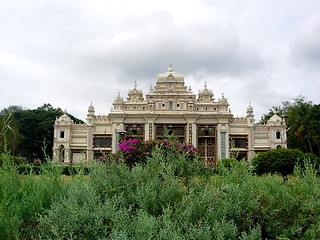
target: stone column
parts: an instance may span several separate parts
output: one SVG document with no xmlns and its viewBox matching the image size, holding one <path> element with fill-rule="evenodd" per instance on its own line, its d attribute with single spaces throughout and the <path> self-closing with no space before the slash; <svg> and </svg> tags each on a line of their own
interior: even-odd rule
<svg viewBox="0 0 320 240">
<path fill-rule="evenodd" d="M 187 121 L 186 130 L 186 142 L 193 145 L 195 147 L 196 147 L 197 141 L 196 136 L 197 138 L 196 129 L 196 123 L 197 117 L 193 116 L 185 116 L 185 120 Z"/>
<path fill-rule="evenodd" d="M 148 116 L 144 116 L 145 122 L 145 140 L 153 140 L 155 137 L 155 127 L 154 123 L 158 116 L 157 114 L 153 114 L 152 116 L 151 114 Z"/>
<path fill-rule="evenodd" d="M 87 145 L 86 160 L 87 162 L 91 162 L 92 161 L 93 149 L 93 126 L 94 125 L 91 124 L 87 125 Z"/>
<path fill-rule="evenodd" d="M 224 123 L 220 123 L 218 124 L 217 125 L 217 133 L 216 140 L 218 153 L 217 156 L 217 160 L 219 160 L 223 158 L 228 158 L 230 157 L 229 148 L 229 129 L 228 124 Z"/>
<path fill-rule="evenodd" d="M 252 125 L 248 127 L 248 151 L 249 149 L 248 154 L 248 161 L 249 161 L 253 158 L 255 153 L 254 150 L 254 125 L 253 127 Z"/>
</svg>

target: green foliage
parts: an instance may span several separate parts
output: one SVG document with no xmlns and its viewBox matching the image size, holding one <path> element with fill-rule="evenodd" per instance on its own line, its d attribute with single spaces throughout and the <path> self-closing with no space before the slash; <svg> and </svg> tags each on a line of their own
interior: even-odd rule
<svg viewBox="0 0 320 240">
<path fill-rule="evenodd" d="M 51 156 L 52 154 L 54 128 L 53 127 L 55 119 L 63 114 L 62 110 L 59 108 L 54 108 L 49 104 L 44 104 L 44 105 L 35 109 L 25 109 L 19 106 L 10 106 L 9 108 L 1 110 L 0 114 L 0 151 L 7 147 L 15 155 L 20 155 L 26 157 L 31 164 L 36 159 L 46 160 L 45 152 Z M 83 121 L 77 119 L 70 115 L 73 120 L 79 123 Z"/>
<path fill-rule="evenodd" d="M 37 238 L 39 219 L 39 214 L 43 214 L 44 210 L 50 207 L 53 197 L 59 195 L 65 188 L 65 183 L 60 177 L 60 172 L 54 171 L 43 171 L 41 176 L 36 177 L 36 176 L 32 174 L 23 176 L 18 174 L 17 168 L 5 159 L 4 159 L 4 163 L 0 169 L 0 239 L 30 239 L 34 237 Z"/>
<path fill-rule="evenodd" d="M 267 113 L 262 116 L 260 123 L 266 124 L 269 119 L 275 114 L 276 114 L 285 119 L 288 127 L 287 138 L 288 147 L 291 148 L 298 149 L 304 152 L 310 152 L 320 157 L 320 104 L 316 105 L 309 101 L 303 96 L 300 96 L 295 98 L 290 101 L 286 101 L 282 103 L 282 106 L 275 106 Z"/>
<path fill-rule="evenodd" d="M 0 153 L 0 167 L 3 163 L 3 160 L 6 159 L 17 165 L 25 164 L 25 161 L 24 161 L 20 158 L 16 156 L 13 156 L 7 153 Z"/>
<path fill-rule="evenodd" d="M 227 168 L 231 168 L 231 167 L 236 165 L 239 164 L 239 160 L 238 160 L 231 158 L 222 158 L 224 159 L 220 159 L 218 163 L 217 168 L 219 168 L 219 166 L 223 166 L 222 165 Z"/>
<path fill-rule="evenodd" d="M 32 174 L 39 175 L 43 173 L 44 172 L 49 171 L 53 168 L 57 171 L 64 175 L 68 176 L 78 174 L 82 174 L 86 175 L 89 174 L 90 170 L 90 167 L 78 166 L 56 166 L 46 165 L 42 166 L 32 165 L 19 165 L 17 168 L 18 173 L 21 174 L 26 174 L 24 175 Z"/>
<path fill-rule="evenodd" d="M 185 165 L 187 161 L 199 161 L 199 157 L 198 150 L 191 145 L 182 144 L 176 141 L 158 140 L 149 141 L 145 141 L 140 139 L 130 139 L 119 144 L 119 150 L 115 156 L 115 161 L 118 161 L 119 158 L 123 158 L 125 163 L 131 168 L 137 164 L 146 163 L 148 159 L 154 157 L 153 154 L 159 153 L 154 149 L 160 149 L 162 154 L 161 158 L 167 161 L 171 161 L 175 158 L 181 165 Z M 105 156 L 99 158 L 100 161 L 105 161 Z M 178 160 L 181 159 L 181 155 L 184 160 L 179 162 Z"/>
<path fill-rule="evenodd" d="M 301 151 L 293 149 L 288 149 L 280 148 L 261 153 L 257 155 L 252 159 L 252 163 L 255 169 L 258 174 L 265 173 L 274 173 L 278 172 L 282 174 L 283 177 L 285 177 L 289 174 L 293 173 L 294 167 L 298 162 L 300 158 L 302 162 L 305 156 Z"/>
<path fill-rule="evenodd" d="M 10 161 L 5 161 L 0 171 L 0 239 L 171 239 L 320 239 L 320 180 L 316 175 L 315 169 L 306 162 L 303 168 L 296 169 L 293 181 L 283 185 L 277 175 L 256 176 L 249 165 L 241 161 L 236 164 L 227 166 L 221 165 L 224 170 L 207 178 L 199 175 L 197 161 L 188 161 L 173 148 L 155 148 L 145 163 L 138 163 L 130 168 L 121 157 L 118 162 L 93 163 L 88 176 L 81 173 L 67 177 L 60 177 L 61 169 L 39 166 L 41 175 L 30 173 L 26 175 L 19 175 L 16 168 L 10 165 Z"/>
</svg>

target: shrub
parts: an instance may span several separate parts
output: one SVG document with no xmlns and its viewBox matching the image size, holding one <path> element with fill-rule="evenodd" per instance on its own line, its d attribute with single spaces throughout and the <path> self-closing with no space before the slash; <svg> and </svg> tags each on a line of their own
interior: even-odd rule
<svg viewBox="0 0 320 240">
<path fill-rule="evenodd" d="M 298 163 L 299 159 L 303 160 L 305 155 L 299 150 L 291 149 L 280 148 L 261 153 L 257 155 L 252 159 L 252 163 L 255 169 L 258 174 L 267 173 L 274 173 L 278 172 L 282 174 L 285 181 L 288 174 L 292 174 L 294 170 L 294 166 Z"/>
<path fill-rule="evenodd" d="M 183 144 L 177 142 L 164 140 L 154 141 L 156 140 L 150 141 L 146 141 L 138 139 L 130 139 L 119 144 L 119 149 L 118 153 L 114 157 L 115 161 L 117 161 L 122 157 L 127 165 L 131 168 L 135 165 L 140 163 L 145 164 L 147 161 L 147 159 L 153 157 L 152 153 L 155 149 L 159 149 L 163 150 L 162 153 L 167 160 L 169 155 L 172 157 L 172 153 L 184 156 L 184 160 L 191 161 L 198 160 L 199 157 L 198 150 L 191 145 Z M 100 157 L 100 161 L 105 161 L 105 157 L 101 158 Z M 174 158 L 170 158 L 170 160 L 176 159 Z"/>
<path fill-rule="evenodd" d="M 24 164 L 25 162 L 20 158 L 16 156 L 13 156 L 7 153 L 0 153 L 0 165 L 2 165 L 4 161 L 9 161 L 17 165 Z"/>
<path fill-rule="evenodd" d="M 230 168 L 235 165 L 239 164 L 239 160 L 238 160 L 231 158 L 222 158 L 224 159 L 220 159 L 218 162 L 217 168 L 219 168 L 219 166 L 223 166 L 222 165 L 227 168 Z"/>
<path fill-rule="evenodd" d="M 139 163 L 146 163 L 147 158 L 151 153 L 152 149 L 155 147 L 156 143 L 155 141 L 145 141 L 138 139 L 131 139 L 121 143 L 118 145 L 119 149 L 119 153 L 118 154 L 124 158 L 126 164 L 131 167 Z"/>
<path fill-rule="evenodd" d="M 41 176 L 36 176 L 33 172 L 29 172 L 28 175 L 20 175 L 17 170 L 16 166 L 2 166 L 0 169 L 0 239 L 38 239 L 37 234 L 39 221 L 38 217 L 45 209 L 50 207 L 51 203 L 53 197 L 57 197 L 60 193 L 64 191 L 65 183 L 61 177 L 60 173 L 53 168 L 52 171 L 47 171 L 41 170 L 42 174 Z"/>
<path fill-rule="evenodd" d="M 319 221 L 320 211 L 320 181 L 313 167 L 305 163 L 305 169 L 298 168 L 293 182 L 283 185 L 277 176 L 269 175 L 257 177 L 244 161 L 223 168 L 222 174 L 212 175 L 208 178 L 204 178 L 197 173 L 202 163 L 194 158 L 188 160 L 189 154 L 184 150 L 177 149 L 176 144 L 164 143 L 155 147 L 144 163 L 137 163 L 130 168 L 121 157 L 118 162 L 92 163 L 89 174 L 84 176 L 82 171 L 69 177 L 61 176 L 62 168 L 51 166 L 38 166 L 40 175 L 31 172 L 26 175 L 18 175 L 16 166 L 0 167 L 0 239 L 172 239 L 320 239 Z M 222 160 L 227 163 L 232 160 Z"/>
<path fill-rule="evenodd" d="M 305 153 L 304 156 L 305 159 L 309 161 L 308 162 L 316 168 L 319 168 L 320 166 L 320 158 L 316 155 L 312 153 Z M 302 165 L 304 168 L 304 161 L 299 161 L 299 165 Z"/>
</svg>

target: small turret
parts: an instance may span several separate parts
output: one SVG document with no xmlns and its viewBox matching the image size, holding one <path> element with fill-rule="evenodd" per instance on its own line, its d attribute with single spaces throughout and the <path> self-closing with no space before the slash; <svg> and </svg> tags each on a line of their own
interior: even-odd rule
<svg viewBox="0 0 320 240">
<path fill-rule="evenodd" d="M 144 100 L 142 90 L 138 89 L 137 88 L 137 84 L 135 81 L 134 86 L 134 88 L 130 90 L 129 91 L 127 100 L 129 101 L 127 102 L 134 102 L 132 103 L 142 102 Z"/>
<path fill-rule="evenodd" d="M 94 111 L 94 107 L 92 103 L 92 101 L 89 107 L 88 108 L 87 120 L 86 118 L 87 122 L 87 124 L 91 125 L 93 123 Z"/>
<path fill-rule="evenodd" d="M 198 99 L 197 101 L 203 103 L 212 103 L 214 100 L 213 95 L 214 97 L 212 90 L 210 90 L 207 88 L 207 84 L 205 81 L 204 88 L 201 90 L 199 90 Z"/>
<path fill-rule="evenodd" d="M 249 106 L 247 108 L 247 116 L 246 116 L 248 120 L 248 122 L 249 124 L 253 124 L 254 122 L 254 116 L 253 112 L 254 112 L 250 102 L 249 101 Z"/>
<path fill-rule="evenodd" d="M 94 115 L 94 106 L 92 105 L 92 101 L 90 105 L 88 108 L 88 115 Z"/>
</svg>

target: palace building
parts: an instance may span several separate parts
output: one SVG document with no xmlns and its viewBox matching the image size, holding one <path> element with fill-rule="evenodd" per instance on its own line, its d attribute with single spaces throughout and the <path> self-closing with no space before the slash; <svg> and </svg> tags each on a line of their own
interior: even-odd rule
<svg viewBox="0 0 320 240">
<path fill-rule="evenodd" d="M 137 84 L 129 91 L 126 101 L 118 94 L 113 103 L 112 109 L 108 115 L 96 115 L 92 103 L 89 107 L 85 124 L 75 124 L 66 113 L 56 120 L 54 126 L 54 133 L 53 160 L 59 163 L 72 163 L 89 162 L 103 153 L 116 152 L 118 144 L 121 141 L 133 138 L 140 138 L 145 140 L 160 139 L 164 137 L 165 128 L 177 138 L 180 142 L 192 144 L 199 149 L 201 156 L 206 163 L 213 166 L 221 159 L 235 156 L 240 159 L 251 159 L 257 153 L 281 147 L 286 148 L 286 125 L 284 120 L 275 115 L 264 125 L 254 123 L 253 107 L 249 104 L 247 108 L 246 117 L 234 117 L 230 110 L 228 101 L 223 95 L 216 100 L 212 91 L 204 83 L 204 88 L 200 90 L 197 96 L 193 93 L 191 87 L 186 87 L 183 74 L 174 72 L 171 64 L 168 71 L 158 75 L 156 83 L 144 97 L 142 91 L 137 88 Z"/>
</svg>

